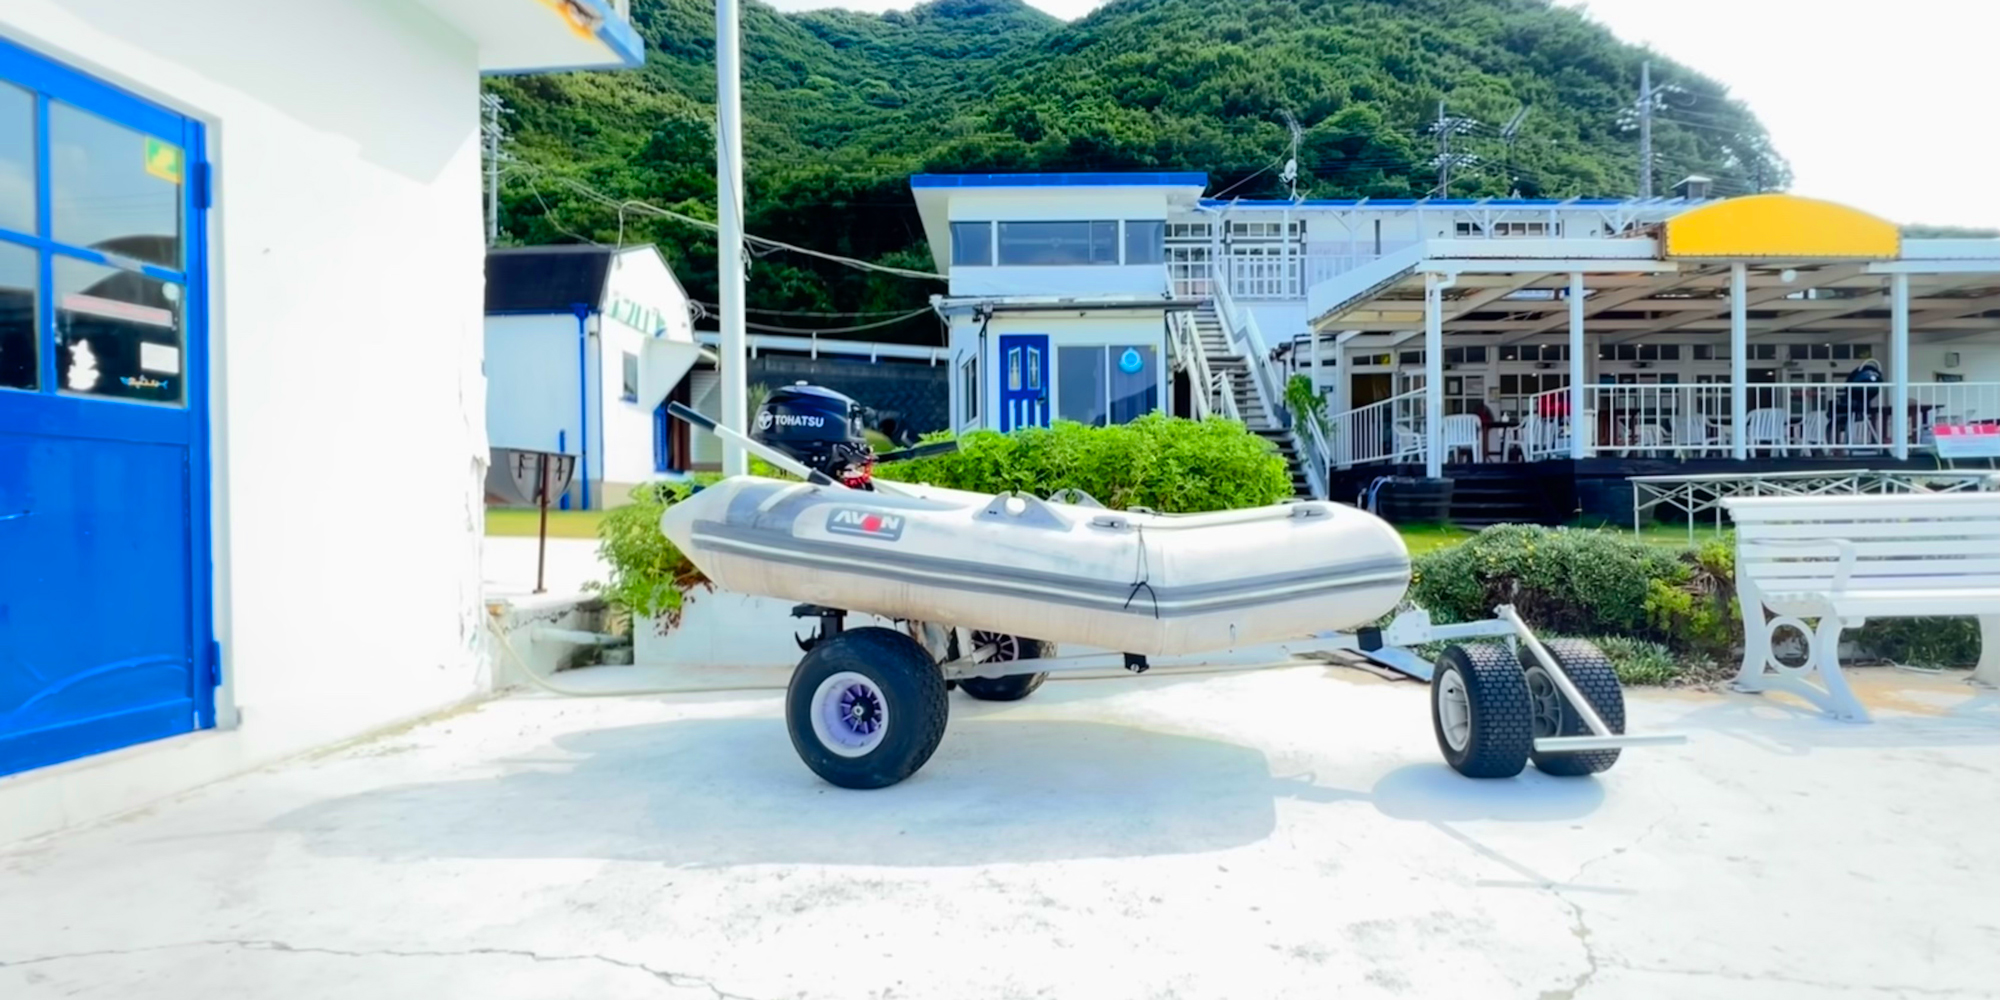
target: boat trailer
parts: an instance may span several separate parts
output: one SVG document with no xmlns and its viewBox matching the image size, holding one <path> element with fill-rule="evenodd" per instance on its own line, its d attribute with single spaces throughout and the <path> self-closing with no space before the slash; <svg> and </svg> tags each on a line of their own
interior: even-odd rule
<svg viewBox="0 0 2000 1000">
<path fill-rule="evenodd" d="M 1254 668 L 1304 665 L 1329 654 L 1355 655 L 1430 684 L 1431 719 L 1437 743 L 1448 765 L 1466 778 L 1513 778 L 1530 764 L 1551 776 L 1578 777 L 1606 771 L 1625 748 L 1683 744 L 1680 734 L 1627 734 L 1622 687 L 1610 662 L 1592 642 L 1571 639 L 1541 640 L 1511 606 L 1499 606 L 1490 620 L 1439 625 L 1422 609 L 1403 612 L 1386 625 L 1214 653 L 1152 658 L 1126 652 L 1058 656 L 1052 643 L 928 622 L 900 621 L 900 628 L 847 628 L 843 609 L 805 603 L 792 612 L 820 623 L 787 687 L 786 716 L 792 742 L 804 764 L 829 783 L 850 789 L 882 788 L 898 783 L 923 767 L 943 738 L 953 687 L 981 700 L 1010 701 L 1026 698 L 1052 674 L 1162 668 Z M 849 488 L 824 473 L 683 406 L 670 403 L 672 414 L 719 435 L 789 474 L 832 490 Z M 1418 654 L 1417 647 L 1444 644 L 1434 662 Z"/>
</svg>

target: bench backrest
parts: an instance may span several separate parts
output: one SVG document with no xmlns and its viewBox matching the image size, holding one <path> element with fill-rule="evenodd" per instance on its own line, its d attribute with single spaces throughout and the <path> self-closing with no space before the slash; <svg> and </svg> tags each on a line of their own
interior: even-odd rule
<svg viewBox="0 0 2000 1000">
<path fill-rule="evenodd" d="M 1738 578 L 1764 589 L 1814 591 L 1831 589 L 1892 590 L 1994 588 L 2000 593 L 2000 492 L 1735 498 L 1722 501 L 1736 525 Z"/>
</svg>

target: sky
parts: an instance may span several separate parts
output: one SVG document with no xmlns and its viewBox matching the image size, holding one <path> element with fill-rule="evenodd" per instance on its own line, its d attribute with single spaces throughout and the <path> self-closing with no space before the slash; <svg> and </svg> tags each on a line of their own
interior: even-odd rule
<svg viewBox="0 0 2000 1000">
<path fill-rule="evenodd" d="M 1901 222 L 2000 228 L 2000 110 L 1993 98 L 2000 85 L 2000 0 L 1559 0 L 1581 8 L 1624 40 L 1645 45 L 1724 84 L 1756 112 L 1794 169 L 1793 193 L 1837 201 Z M 912 6 L 905 0 L 767 0 L 788 11 L 836 6 L 875 11 Z M 1076 18 L 1099 5 L 1099 0 L 1028 0 L 1058 17 Z"/>
</svg>

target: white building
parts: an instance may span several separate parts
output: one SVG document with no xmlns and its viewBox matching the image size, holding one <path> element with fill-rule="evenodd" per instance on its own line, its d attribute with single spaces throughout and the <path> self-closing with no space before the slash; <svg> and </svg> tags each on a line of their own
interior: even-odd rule
<svg viewBox="0 0 2000 1000">
<path fill-rule="evenodd" d="M 1204 199 L 1201 173 L 915 176 L 911 185 L 948 292 L 934 303 L 950 324 L 955 425 L 1005 430 L 1059 419 L 1115 423 L 1152 410 L 1237 416 L 1286 450 L 1301 488 L 1325 496 L 1343 472 L 1375 475 L 1401 465 L 1437 477 L 1449 459 L 1846 460 L 1868 450 L 1900 463 L 1928 446 L 1933 424 L 2000 418 L 2000 241 L 1901 240 L 1892 225 L 1848 209 L 1781 195 L 1713 202 L 1694 177 L 1671 199 L 1256 201 Z M 1294 426 L 1282 401 L 1289 380 L 1302 374 L 1326 404 L 1326 422 Z M 1890 390 L 1847 390 L 1834 386 L 1869 361 L 1885 367 Z M 1908 400 L 1908 419 L 1887 418 L 1881 394 Z M 1732 298 L 1732 265 L 1747 271 Z"/>
<path fill-rule="evenodd" d="M 486 268 L 485 370 L 487 433 L 492 448 L 575 455 L 577 471 L 570 491 L 559 499 L 564 509 L 590 509 L 623 504 L 632 487 L 670 470 L 673 433 L 664 403 L 698 358 L 687 294 L 657 249 L 649 245 L 619 248 L 580 245 L 497 249 L 488 253 Z"/>
<path fill-rule="evenodd" d="M 10 0 L 0 8 L 0 775 L 0 841 L 106 814 L 287 755 L 456 704 L 482 689 L 481 539 L 486 442 L 481 356 L 480 73 L 637 65 L 640 41 L 610 0 L 305 0 L 249 5 L 221 0 Z"/>
</svg>

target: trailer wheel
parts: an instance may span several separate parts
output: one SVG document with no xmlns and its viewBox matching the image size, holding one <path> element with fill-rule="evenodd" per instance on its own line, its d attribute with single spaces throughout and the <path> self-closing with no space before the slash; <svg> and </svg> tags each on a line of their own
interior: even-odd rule
<svg viewBox="0 0 2000 1000">
<path fill-rule="evenodd" d="M 1049 675 L 1045 672 L 990 678 L 967 677 L 960 680 L 958 685 L 972 698 L 985 701 L 1008 702 L 1024 699 L 1040 687 Z M 975 649 L 993 643 L 996 647 L 995 653 L 987 662 L 1007 662 L 1048 657 L 1053 654 L 1053 645 L 1043 641 L 1008 635 L 974 631 L 970 639 Z"/>
<path fill-rule="evenodd" d="M 1527 685 L 1518 659 L 1508 647 L 1497 644 L 1448 645 L 1439 659 L 1432 683 L 1432 719 L 1438 744 L 1448 764 L 1461 775 L 1474 778 L 1503 778 L 1515 776 L 1525 768 L 1532 748 L 1532 718 Z"/>
<path fill-rule="evenodd" d="M 1595 644 L 1583 640 L 1561 639 L 1545 641 L 1544 646 L 1614 734 L 1625 731 L 1625 711 L 1621 686 L 1611 662 Z M 1590 729 L 1539 662 L 1530 662 L 1524 672 L 1533 708 L 1533 733 L 1535 737 L 1592 735 Z M 1621 753 L 1616 749 L 1557 753 L 1532 752 L 1531 758 L 1538 770 L 1553 776 L 1574 777 L 1603 772 L 1615 764 Z"/>
<path fill-rule="evenodd" d="M 872 627 L 844 631 L 817 644 L 800 662 L 791 679 L 786 698 L 786 720 L 793 744 L 802 761 L 822 779 L 843 788 L 870 789 L 891 786 L 912 775 L 930 758 L 942 739 L 948 714 L 945 682 L 935 662 L 916 640 L 891 629 Z"/>
</svg>

